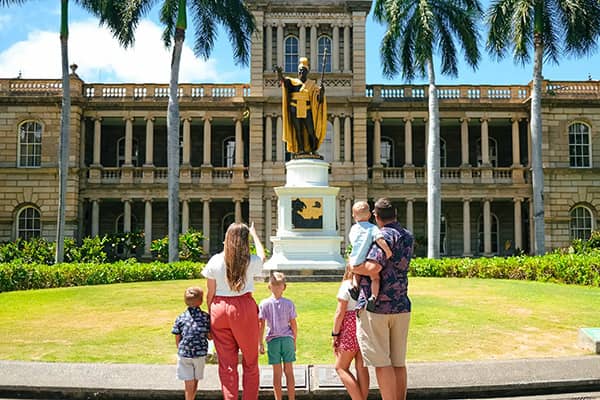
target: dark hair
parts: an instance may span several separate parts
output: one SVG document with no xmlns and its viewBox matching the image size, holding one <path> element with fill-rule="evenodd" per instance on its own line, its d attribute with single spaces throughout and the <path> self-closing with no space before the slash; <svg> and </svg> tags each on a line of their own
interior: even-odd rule
<svg viewBox="0 0 600 400">
<path fill-rule="evenodd" d="M 390 200 L 386 198 L 380 198 L 375 202 L 374 209 L 374 213 L 383 221 L 390 221 L 396 219 L 396 211 L 392 204 Z"/>
</svg>

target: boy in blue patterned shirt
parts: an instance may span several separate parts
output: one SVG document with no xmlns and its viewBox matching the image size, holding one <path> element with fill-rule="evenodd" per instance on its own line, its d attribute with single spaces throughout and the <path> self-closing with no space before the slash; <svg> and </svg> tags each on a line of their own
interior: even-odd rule
<svg viewBox="0 0 600 400">
<path fill-rule="evenodd" d="M 197 390 L 199 380 L 203 379 L 205 360 L 207 354 L 210 325 L 210 318 L 209 314 L 199 309 L 203 299 L 203 292 L 201 288 L 197 287 L 191 287 L 186 289 L 184 296 L 184 301 L 189 308 L 177 317 L 173 326 L 172 333 L 176 335 L 175 339 L 178 350 L 177 378 L 184 381 L 185 387 L 185 400 L 194 400 Z"/>
</svg>

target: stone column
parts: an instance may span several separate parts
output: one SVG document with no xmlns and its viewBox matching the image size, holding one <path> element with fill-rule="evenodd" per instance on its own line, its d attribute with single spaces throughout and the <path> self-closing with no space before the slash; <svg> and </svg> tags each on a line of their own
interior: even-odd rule
<svg viewBox="0 0 600 400">
<path fill-rule="evenodd" d="M 276 161 L 283 161 L 284 159 L 284 155 L 283 132 L 283 127 L 282 116 L 277 116 L 276 127 Z"/>
<path fill-rule="evenodd" d="M 339 162 L 340 160 L 340 117 L 336 115 L 333 119 L 333 161 L 335 162 Z"/>
<path fill-rule="evenodd" d="M 273 42 L 272 33 L 272 27 L 271 23 L 267 23 L 265 26 L 266 46 L 266 64 L 264 70 L 270 72 L 272 67 L 273 60 L 272 53 L 272 40 Z"/>
<path fill-rule="evenodd" d="M 132 156 L 133 134 L 133 117 L 125 117 L 125 148 L 124 161 L 124 165 L 128 166 L 132 166 Z"/>
<path fill-rule="evenodd" d="M 339 52 L 340 54 L 339 47 L 339 23 L 335 23 L 331 25 L 333 29 L 332 48 L 332 72 L 339 72 Z"/>
<path fill-rule="evenodd" d="M 273 134 L 272 125 L 272 118 L 270 115 L 266 115 L 265 118 L 265 161 L 272 161 L 272 132 Z"/>
<path fill-rule="evenodd" d="M 80 144 L 79 155 L 79 164 L 80 168 L 85 168 L 86 166 L 85 162 L 86 146 L 86 127 L 85 118 L 81 120 L 80 127 L 80 141 L 79 146 Z M 79 236 L 81 236 L 81 229 L 79 229 Z M 79 215 L 84 215 L 80 213 L 79 213 Z"/>
<path fill-rule="evenodd" d="M 205 115 L 204 120 L 204 132 L 203 155 L 203 165 L 211 165 L 211 118 Z"/>
<path fill-rule="evenodd" d="M 349 243 L 347 238 L 353 223 L 352 212 L 352 201 L 349 197 L 345 199 L 345 204 L 344 209 L 345 231 L 344 240 L 346 241 L 346 245 Z"/>
<path fill-rule="evenodd" d="M 282 66 L 285 70 L 285 66 L 283 64 L 284 60 L 283 39 L 283 25 L 284 24 L 280 23 L 277 26 L 277 65 Z"/>
<path fill-rule="evenodd" d="M 489 199 L 484 199 L 483 206 L 484 239 L 484 256 L 489 256 L 492 254 L 491 231 L 491 203 Z"/>
<path fill-rule="evenodd" d="M 429 122 L 427 116 L 425 119 L 424 117 L 425 129 L 424 128 L 425 141 L 424 139 L 425 144 L 424 148 L 425 154 L 424 160 L 426 165 L 428 161 L 428 153 L 427 148 L 428 150 L 429 134 Z"/>
<path fill-rule="evenodd" d="M 512 126 L 512 161 L 513 167 L 521 167 L 520 158 L 520 139 L 519 124 L 520 118 L 511 118 Z"/>
<path fill-rule="evenodd" d="M 381 117 L 377 116 L 373 118 L 374 124 L 373 152 L 373 166 L 381 166 Z"/>
<path fill-rule="evenodd" d="M 144 199 L 145 207 L 144 230 L 144 254 L 148 256 L 151 254 L 152 232 L 152 199 L 148 198 Z"/>
<path fill-rule="evenodd" d="M 92 202 L 92 215 L 91 236 L 95 237 L 99 235 L 99 223 L 100 209 L 99 200 L 97 199 L 92 199 L 91 204 Z"/>
<path fill-rule="evenodd" d="M 343 61 L 344 65 L 343 66 L 343 70 L 346 74 L 351 72 L 350 63 L 350 26 L 347 22 L 345 25 L 344 23 L 344 43 L 343 52 L 344 50 Z"/>
<path fill-rule="evenodd" d="M 346 116 L 344 123 L 344 162 L 348 162 L 352 161 L 352 135 L 351 116 Z"/>
<path fill-rule="evenodd" d="M 413 166 L 413 147 L 412 122 L 413 118 L 409 117 L 404 118 L 405 126 L 405 166 Z"/>
<path fill-rule="evenodd" d="M 131 199 L 124 199 L 122 200 L 124 208 L 123 219 L 123 231 L 126 233 L 131 232 Z"/>
<path fill-rule="evenodd" d="M 414 232 L 414 199 L 410 198 L 409 197 L 406 201 L 406 227 L 411 233 Z"/>
<path fill-rule="evenodd" d="M 522 204 L 523 198 L 513 198 L 514 206 L 514 249 L 523 249 L 522 234 Z"/>
<path fill-rule="evenodd" d="M 461 126 L 461 163 L 463 167 L 469 166 L 469 128 L 468 126 L 469 118 L 464 117 L 460 118 Z"/>
<path fill-rule="evenodd" d="M 306 55 L 306 24 L 304 23 L 299 23 L 298 25 L 297 23 L 299 30 L 299 49 L 298 53 L 299 57 L 305 57 Z M 315 62 L 312 60 L 310 60 L 310 62 Z"/>
<path fill-rule="evenodd" d="M 530 245 L 529 254 L 536 254 L 535 249 L 535 235 L 534 218 L 533 203 L 533 199 L 529 198 L 528 202 L 529 216 L 528 215 L 529 223 L 529 241 Z M 528 147 L 531 148 L 531 146 Z"/>
<path fill-rule="evenodd" d="M 191 142 L 190 125 L 191 121 L 191 117 L 185 117 L 181 120 L 183 120 L 183 141 L 182 164 L 185 165 L 190 165 Z"/>
<path fill-rule="evenodd" d="M 314 63 L 319 61 L 317 60 L 318 54 L 317 30 L 318 25 L 319 24 L 313 24 L 311 25 L 310 34 L 310 56 L 311 54 L 310 62 L 314 64 Z M 316 72 L 319 69 L 315 69 Z"/>
<path fill-rule="evenodd" d="M 234 219 L 235 217 L 235 222 L 238 223 L 242 222 L 242 206 L 241 208 L 242 199 L 240 198 L 235 198 L 234 201 L 235 204 L 234 208 L 235 214 Z"/>
<path fill-rule="evenodd" d="M 99 116 L 94 119 L 94 131 L 93 154 L 93 164 L 97 166 L 101 166 L 101 129 L 102 131 L 101 122 L 102 120 Z"/>
<path fill-rule="evenodd" d="M 529 123 L 527 123 L 527 133 L 528 153 L 528 164 L 529 168 L 531 166 L 532 154 L 531 132 L 531 124 Z"/>
<path fill-rule="evenodd" d="M 235 118 L 235 163 L 238 166 L 243 166 L 244 162 L 244 151 L 242 131 L 242 120 L 239 118 Z"/>
<path fill-rule="evenodd" d="M 489 118 L 481 118 L 481 148 L 482 166 L 488 167 L 490 163 L 489 154 L 489 141 L 488 124 Z"/>
<path fill-rule="evenodd" d="M 144 119 L 146 119 L 146 140 L 145 161 L 145 165 L 152 166 L 153 164 L 153 155 L 154 123 L 154 116 L 148 116 Z"/>
<path fill-rule="evenodd" d="M 182 212 L 181 219 L 181 233 L 186 233 L 189 229 L 189 200 L 187 199 L 182 199 L 181 204 L 181 214 Z"/>
<path fill-rule="evenodd" d="M 470 208 L 470 204 L 471 200 L 467 198 L 463 200 L 463 256 L 467 257 L 472 255 L 471 246 L 471 225 Z"/>
<path fill-rule="evenodd" d="M 265 235 L 264 242 L 267 249 L 272 250 L 272 243 L 270 238 L 272 231 L 272 200 L 269 196 L 265 200 Z"/>
<path fill-rule="evenodd" d="M 203 225 L 203 237 L 204 235 L 203 243 L 203 247 L 206 255 L 210 254 L 210 199 L 202 199 L 203 207 L 203 219 L 202 217 Z"/>
</svg>

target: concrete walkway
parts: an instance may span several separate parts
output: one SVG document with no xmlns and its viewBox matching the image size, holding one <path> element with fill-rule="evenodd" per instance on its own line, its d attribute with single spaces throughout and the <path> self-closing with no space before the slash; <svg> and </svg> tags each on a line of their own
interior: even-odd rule
<svg viewBox="0 0 600 400">
<path fill-rule="evenodd" d="M 481 398 L 488 397 L 501 397 L 572 392 L 600 392 L 600 356 L 571 358 L 533 359 L 498 361 L 427 363 L 408 364 L 409 390 L 409 399 Z M 175 378 L 175 365 L 94 364 L 0 361 L 0 398 L 121 399 L 183 399 L 183 384 Z M 303 399 L 318 399 L 345 396 L 345 391 L 331 365 L 321 365 L 309 366 L 299 365 L 295 367 L 297 397 Z M 216 365 L 207 365 L 204 381 L 200 381 L 198 399 L 220 399 L 221 394 Z M 270 366 L 261 366 L 261 398 L 272 399 Z M 375 373 L 371 373 L 372 397 L 377 398 Z"/>
</svg>

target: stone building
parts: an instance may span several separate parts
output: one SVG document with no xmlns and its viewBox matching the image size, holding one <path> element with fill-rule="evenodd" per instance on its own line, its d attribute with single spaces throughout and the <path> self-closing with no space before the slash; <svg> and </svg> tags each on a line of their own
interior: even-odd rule
<svg viewBox="0 0 600 400">
<path fill-rule="evenodd" d="M 365 24 L 371 0 L 298 1 L 260 0 L 250 2 L 259 32 L 252 36 L 249 84 L 204 84 L 184 83 L 180 84 L 181 146 L 180 194 L 182 231 L 192 228 L 205 232 L 205 246 L 212 254 L 220 249 L 226 227 L 233 221 L 253 221 L 262 237 L 274 235 L 277 225 L 277 199 L 273 187 L 285 185 L 285 163 L 289 158 L 282 140 L 281 93 L 272 65 L 282 65 L 287 74 L 295 76 L 299 57 L 310 57 L 312 79 L 320 79 L 323 64 L 329 116 L 328 136 L 319 151 L 330 164 L 330 185 L 339 187 L 337 226 L 344 237 L 351 224 L 351 204 L 356 200 L 387 196 L 395 202 L 400 221 L 413 231 L 420 245 L 416 253 L 425 254 L 426 218 L 426 177 L 427 85 L 367 85 L 365 70 Z M 525 85 L 501 86 L 439 86 L 441 125 L 441 173 L 442 189 L 441 254 L 449 256 L 511 254 L 517 249 L 531 250 L 532 235 L 529 115 L 531 86 Z M 71 143 L 66 218 L 67 234 L 77 238 L 120 231 L 144 230 L 148 253 L 151 239 L 167 236 L 167 188 L 166 121 L 168 84 L 108 84 L 83 82 L 74 72 L 71 77 Z M 0 241 L 39 235 L 54 240 L 57 213 L 57 150 L 60 128 L 61 80 L 0 79 Z M 573 237 L 585 237 L 597 227 L 600 201 L 600 81 L 573 82 L 543 82 L 543 150 L 546 241 L 548 249 L 567 245 Z M 328 55 L 322 65 L 324 49 Z"/>
</svg>

